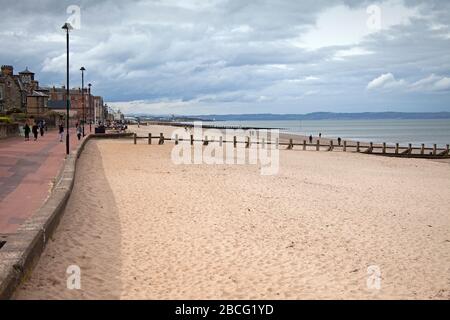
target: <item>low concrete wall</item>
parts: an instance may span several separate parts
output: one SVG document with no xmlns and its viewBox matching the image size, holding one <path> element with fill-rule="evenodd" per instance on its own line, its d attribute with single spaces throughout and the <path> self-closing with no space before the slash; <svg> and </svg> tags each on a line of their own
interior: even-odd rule
<svg viewBox="0 0 450 320">
<path fill-rule="evenodd" d="M 59 223 L 72 190 L 74 182 L 76 167 L 76 162 L 88 141 L 93 138 L 113 138 L 130 137 L 130 134 L 101 134 L 86 136 L 76 149 L 69 154 L 56 180 L 57 181 L 48 199 L 40 209 L 18 229 L 16 233 L 7 237 L 5 245 L 0 250 L 0 299 L 10 299 L 18 285 L 30 275 L 46 245 Z"/>
<path fill-rule="evenodd" d="M 10 124 L 0 123 L 0 139 L 19 135 L 19 125 L 17 124 Z"/>
</svg>

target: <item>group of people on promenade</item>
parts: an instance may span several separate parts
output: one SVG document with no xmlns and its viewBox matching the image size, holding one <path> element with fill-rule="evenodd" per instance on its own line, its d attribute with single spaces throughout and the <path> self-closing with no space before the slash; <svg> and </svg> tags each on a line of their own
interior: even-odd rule
<svg viewBox="0 0 450 320">
<path fill-rule="evenodd" d="M 45 120 L 40 120 L 42 121 L 34 122 L 31 128 L 27 121 L 23 127 L 25 139 L 25 141 L 29 141 L 30 139 L 30 133 L 32 133 L 34 138 L 34 141 L 38 141 L 39 134 L 42 138 L 44 135 L 48 130 L 48 126 Z M 58 126 L 58 135 L 61 143 L 62 141 L 63 143 L 64 129 L 64 125 L 62 121 Z"/>
<path fill-rule="evenodd" d="M 41 138 L 48 130 L 48 127 L 46 122 L 44 121 L 46 120 L 43 120 L 36 123 L 36 122 L 30 127 L 27 122 L 24 126 L 25 141 L 29 141 L 30 139 L 30 132 L 32 133 L 34 137 L 34 141 L 38 141 L 37 140 L 40 133 Z"/>
<path fill-rule="evenodd" d="M 40 133 L 41 138 L 48 130 L 48 126 L 45 120 L 40 120 L 42 121 L 34 122 L 32 126 L 29 125 L 28 122 L 23 126 L 25 141 L 30 141 L 30 133 L 32 133 L 35 141 L 37 141 Z M 65 122 L 61 121 L 58 126 L 58 134 L 60 142 L 63 142 L 64 135 L 65 129 L 64 123 Z M 76 134 L 79 141 L 82 137 L 84 137 L 84 132 L 83 127 L 78 121 L 75 126 L 76 128 Z M 105 128 L 100 121 L 99 126 Z M 125 127 L 120 128 L 124 130 L 127 129 L 126 125 Z"/>
</svg>

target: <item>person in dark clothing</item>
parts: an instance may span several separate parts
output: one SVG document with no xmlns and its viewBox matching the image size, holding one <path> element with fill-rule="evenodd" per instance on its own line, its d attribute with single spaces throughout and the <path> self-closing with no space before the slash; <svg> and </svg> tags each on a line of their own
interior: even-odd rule
<svg viewBox="0 0 450 320">
<path fill-rule="evenodd" d="M 337 140 L 338 142 L 339 147 L 340 146 L 342 141 L 342 140 L 339 136 Z"/>
<path fill-rule="evenodd" d="M 60 142 L 64 142 L 63 141 L 64 128 L 63 124 L 60 124 L 59 127 L 59 132 Z"/>
<path fill-rule="evenodd" d="M 29 141 L 29 135 L 31 130 L 27 122 L 24 127 L 25 141 Z"/>
<path fill-rule="evenodd" d="M 319 133 L 319 138 L 321 138 L 322 134 L 323 133 Z"/>
<path fill-rule="evenodd" d="M 34 136 L 34 141 L 37 141 L 38 135 L 38 128 L 37 124 L 34 124 L 32 127 L 32 132 Z"/>
<path fill-rule="evenodd" d="M 313 140 L 313 138 L 311 134 L 309 137 L 309 143 L 311 144 Z"/>
<path fill-rule="evenodd" d="M 43 135 L 44 137 L 44 124 L 41 122 L 40 121 L 39 128 L 41 138 Z"/>
<path fill-rule="evenodd" d="M 81 140 L 82 132 L 82 127 L 80 126 L 78 126 L 76 130 L 77 134 L 78 140 Z"/>
</svg>

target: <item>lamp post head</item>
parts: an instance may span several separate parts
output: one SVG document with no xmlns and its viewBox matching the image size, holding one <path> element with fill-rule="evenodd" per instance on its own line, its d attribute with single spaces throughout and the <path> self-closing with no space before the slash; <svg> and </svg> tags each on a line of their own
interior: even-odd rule
<svg viewBox="0 0 450 320">
<path fill-rule="evenodd" d="M 73 29 L 73 28 L 70 23 L 66 22 L 62 27 L 62 29 L 66 30 L 68 32 Z"/>
<path fill-rule="evenodd" d="M 80 71 L 84 72 L 86 70 L 83 66 L 82 68 L 81 66 Z"/>
<path fill-rule="evenodd" d="M 90 83 L 89 82 L 88 87 L 91 88 L 92 84 Z"/>
</svg>

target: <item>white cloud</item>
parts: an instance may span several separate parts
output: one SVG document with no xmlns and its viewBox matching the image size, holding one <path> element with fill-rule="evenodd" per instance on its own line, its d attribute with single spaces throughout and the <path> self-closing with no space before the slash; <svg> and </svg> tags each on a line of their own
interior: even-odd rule
<svg viewBox="0 0 450 320">
<path fill-rule="evenodd" d="M 391 89 L 398 88 L 404 86 L 405 82 L 404 80 L 396 80 L 393 74 L 391 73 L 386 73 L 374 79 L 367 85 L 367 89 L 369 90 L 380 89 Z"/>
<path fill-rule="evenodd" d="M 316 76 L 305 76 L 307 77 L 292 79 L 286 79 L 287 82 L 294 83 L 302 84 L 313 83 L 320 80 L 320 78 Z"/>
<path fill-rule="evenodd" d="M 367 90 L 384 89 L 397 89 L 401 88 L 408 92 L 414 91 L 415 92 L 420 92 L 424 93 L 429 92 L 443 91 L 450 90 L 450 77 L 438 76 L 434 74 L 412 83 L 407 82 L 402 79 L 398 81 L 392 73 L 388 73 L 380 76 L 371 81 L 367 86 Z"/>
<path fill-rule="evenodd" d="M 450 79 L 449 77 L 445 77 L 435 83 L 434 86 L 437 90 L 450 90 Z"/>
<path fill-rule="evenodd" d="M 402 1 L 398 0 L 390 0 L 388 1 L 382 1 L 381 4 L 376 4 L 380 9 L 381 14 L 380 19 L 381 24 L 379 29 L 367 27 L 367 23 L 370 17 L 365 7 L 351 7 L 344 5 L 340 5 L 329 8 L 320 14 L 314 27 L 310 27 L 308 32 L 300 36 L 296 41 L 296 45 L 300 47 L 314 50 L 325 47 L 334 46 L 345 46 L 358 44 L 367 36 L 382 30 L 387 30 L 392 27 L 397 25 L 408 24 L 411 18 L 420 16 L 416 8 L 406 7 Z"/>
<path fill-rule="evenodd" d="M 410 85 L 410 89 L 414 91 L 441 91 L 450 90 L 450 78 L 448 77 L 438 76 L 434 74 L 431 75 L 414 83 Z"/>
<path fill-rule="evenodd" d="M 245 25 L 241 25 L 237 27 L 232 29 L 231 32 L 240 33 L 248 33 L 253 31 L 253 28 L 249 27 L 251 26 Z"/>
<path fill-rule="evenodd" d="M 374 54 L 374 52 L 373 52 L 361 47 L 351 47 L 353 48 L 337 51 L 334 55 L 333 60 L 345 60 L 345 58 L 359 56 Z"/>
<path fill-rule="evenodd" d="M 192 107 L 193 103 L 192 101 L 183 101 L 178 99 L 174 100 L 164 99 L 166 100 L 159 101 L 139 100 L 129 101 L 111 102 L 107 104 L 114 109 L 120 109 L 124 113 L 133 113 L 137 114 L 142 113 L 148 113 L 148 112 L 157 114 L 180 113 L 187 108 Z"/>
</svg>

